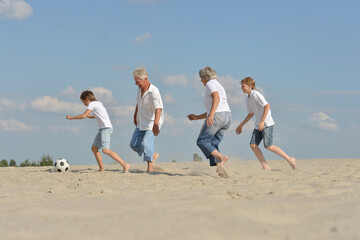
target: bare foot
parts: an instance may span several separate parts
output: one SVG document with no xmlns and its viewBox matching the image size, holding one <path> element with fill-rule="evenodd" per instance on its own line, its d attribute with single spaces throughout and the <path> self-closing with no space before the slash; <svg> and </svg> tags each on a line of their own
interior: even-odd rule
<svg viewBox="0 0 360 240">
<path fill-rule="evenodd" d="M 220 177 L 227 178 L 229 177 L 229 175 L 225 168 L 221 166 L 217 166 L 217 170 L 216 171 Z"/>
<path fill-rule="evenodd" d="M 98 172 L 105 172 L 105 169 L 99 169 Z"/>
<path fill-rule="evenodd" d="M 224 155 L 223 156 L 220 160 L 220 162 L 216 165 L 221 166 L 222 166 L 228 161 L 229 157 Z"/>
<path fill-rule="evenodd" d="M 293 170 L 297 169 L 296 168 L 296 159 L 294 157 L 290 157 L 290 161 L 289 162 Z"/>
<path fill-rule="evenodd" d="M 131 164 L 126 163 L 126 164 L 124 168 L 123 173 L 125 173 L 129 172 L 130 166 L 131 168 Z"/>
<path fill-rule="evenodd" d="M 158 159 L 159 155 L 158 153 L 154 153 L 153 156 L 153 166 L 154 166 L 157 159 Z"/>
<path fill-rule="evenodd" d="M 267 171 L 271 171 L 271 168 L 268 166 L 263 166 L 262 169 Z"/>
<path fill-rule="evenodd" d="M 154 166 L 153 162 L 148 161 L 147 164 L 148 164 L 147 173 L 150 173 L 154 171 L 153 168 L 153 164 Z"/>
</svg>

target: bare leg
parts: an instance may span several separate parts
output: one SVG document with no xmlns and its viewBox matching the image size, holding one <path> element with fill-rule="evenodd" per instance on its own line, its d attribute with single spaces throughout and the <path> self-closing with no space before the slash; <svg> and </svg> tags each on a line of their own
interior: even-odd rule
<svg viewBox="0 0 360 240">
<path fill-rule="evenodd" d="M 274 145 L 271 146 L 267 148 L 267 149 L 277 154 L 282 157 L 286 160 L 288 161 L 288 162 L 291 166 L 294 171 L 296 168 L 296 162 L 295 158 L 291 157 L 290 157 L 283 151 L 278 147 Z"/>
<path fill-rule="evenodd" d="M 220 153 L 219 151 L 215 150 L 210 154 L 220 161 L 217 165 L 220 166 L 222 166 L 228 161 L 229 157 Z"/>
<path fill-rule="evenodd" d="M 269 170 L 270 172 L 271 168 L 268 165 L 261 151 L 257 145 L 255 144 L 250 144 L 250 146 L 253 151 L 260 162 L 262 166 L 262 168 L 265 170 Z"/>
<path fill-rule="evenodd" d="M 102 157 L 99 151 L 98 152 L 98 148 L 94 146 L 93 145 L 91 149 L 94 154 L 99 166 L 99 170 L 100 172 L 104 172 L 105 171 L 103 163 Z"/>
<path fill-rule="evenodd" d="M 158 153 L 154 153 L 153 156 L 153 166 L 154 166 L 157 159 L 158 159 L 159 155 Z"/>
<path fill-rule="evenodd" d="M 150 161 L 147 161 L 147 172 L 149 173 L 154 171 L 153 167 L 154 165 L 154 163 Z"/>
<path fill-rule="evenodd" d="M 113 151 L 109 149 L 103 149 L 103 152 L 111 157 L 116 161 L 121 164 L 123 168 L 123 172 L 128 172 L 129 168 L 130 170 L 131 164 L 126 163 L 124 160 L 122 160 L 120 156 L 119 156 Z"/>
</svg>

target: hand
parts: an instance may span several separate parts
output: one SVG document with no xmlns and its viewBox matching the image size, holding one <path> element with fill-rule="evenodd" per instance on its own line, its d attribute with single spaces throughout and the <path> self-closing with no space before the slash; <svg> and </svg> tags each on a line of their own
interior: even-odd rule
<svg viewBox="0 0 360 240">
<path fill-rule="evenodd" d="M 263 131 L 264 127 L 264 122 L 260 122 L 258 126 L 258 130 L 261 131 Z"/>
<path fill-rule="evenodd" d="M 193 114 L 189 114 L 187 117 L 188 119 L 192 121 L 193 120 L 198 120 L 198 117 L 197 116 Z"/>
<path fill-rule="evenodd" d="M 206 121 L 207 125 L 208 126 L 212 126 L 214 122 L 214 115 L 210 114 L 207 119 Z"/>
<path fill-rule="evenodd" d="M 69 114 L 68 116 L 67 114 L 66 119 L 71 120 L 71 116 Z"/>
<path fill-rule="evenodd" d="M 158 124 L 154 124 L 153 126 L 153 130 L 154 136 L 158 136 L 160 132 L 160 129 Z"/>
<path fill-rule="evenodd" d="M 242 126 L 240 125 L 236 128 L 236 132 L 238 135 L 242 133 Z"/>
</svg>

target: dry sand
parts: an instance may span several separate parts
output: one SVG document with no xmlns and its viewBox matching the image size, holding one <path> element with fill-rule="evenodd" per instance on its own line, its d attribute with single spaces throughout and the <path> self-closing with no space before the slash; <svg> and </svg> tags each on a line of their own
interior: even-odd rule
<svg viewBox="0 0 360 240">
<path fill-rule="evenodd" d="M 61 239 L 87 240 L 96 239 L 154 239 L 158 240 L 227 239 L 241 240 L 254 239 L 322 239 L 331 240 L 360 239 L 360 173 L 360 159 L 319 159 L 297 160 L 298 170 L 293 171 L 285 160 L 268 161 L 273 170 L 269 172 L 261 170 L 258 161 L 238 161 L 230 159 L 225 166 L 230 171 L 230 177 L 225 179 L 217 176 L 214 168 L 210 168 L 206 162 L 158 163 L 156 167 L 157 172 L 151 175 L 147 174 L 145 164 L 134 164 L 130 173 L 122 173 L 119 165 L 106 165 L 107 172 L 103 173 L 97 172 L 97 166 L 71 166 L 69 172 L 63 173 L 51 172 L 52 167 L 0 168 L 0 240 Z"/>
</svg>

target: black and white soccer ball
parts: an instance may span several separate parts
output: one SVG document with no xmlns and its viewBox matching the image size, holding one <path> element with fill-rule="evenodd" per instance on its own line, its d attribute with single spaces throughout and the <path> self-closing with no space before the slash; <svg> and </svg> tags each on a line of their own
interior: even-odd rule
<svg viewBox="0 0 360 240">
<path fill-rule="evenodd" d="M 64 172 L 68 171 L 68 170 L 70 166 L 67 160 L 63 158 L 61 158 L 57 160 L 56 161 L 54 164 L 54 170 L 58 172 Z"/>
</svg>

